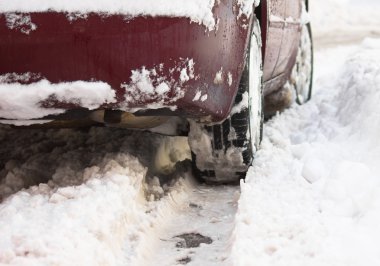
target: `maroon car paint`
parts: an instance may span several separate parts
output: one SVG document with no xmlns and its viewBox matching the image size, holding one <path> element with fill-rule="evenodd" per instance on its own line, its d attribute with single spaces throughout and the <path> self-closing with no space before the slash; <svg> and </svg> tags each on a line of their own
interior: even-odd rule
<svg viewBox="0 0 380 266">
<path fill-rule="evenodd" d="M 0 74 L 13 72 L 20 73 L 28 72 L 37 73 L 53 83 L 78 80 L 91 81 L 95 80 L 107 82 L 116 90 L 118 103 L 104 107 L 118 109 L 125 99 L 125 89 L 121 88 L 120 84 L 129 82 L 132 70 L 139 69 L 144 66 L 148 69 L 153 68 L 163 63 L 165 67 L 164 72 L 168 72 L 180 59 L 193 59 L 195 64 L 195 75 L 199 77 L 184 84 L 184 97 L 169 105 L 179 106 L 177 112 L 196 117 L 211 116 L 213 120 L 222 120 L 227 116 L 235 96 L 244 63 L 244 58 L 249 35 L 249 27 L 243 28 L 243 20 L 237 21 L 238 10 L 231 0 L 224 0 L 214 7 L 215 18 L 218 19 L 218 29 L 213 31 L 207 31 L 205 27 L 191 22 L 188 18 L 140 17 L 128 20 L 122 16 L 104 16 L 96 14 L 90 14 L 87 19 L 68 20 L 65 13 L 30 13 L 32 22 L 37 25 L 37 29 L 28 35 L 7 28 L 5 14 L 0 15 Z M 206 101 L 192 101 L 198 89 L 208 96 Z M 223 83 L 214 84 L 215 74 L 223 67 Z M 53 105 L 59 108 L 74 108 L 55 101 L 42 103 L 46 105 Z M 129 106 L 143 108 L 150 102 L 142 100 Z M 227 75 L 229 71 L 233 77 L 231 87 L 227 83 Z"/>
<path fill-rule="evenodd" d="M 265 44 L 266 44 L 264 64 L 264 95 L 268 95 L 272 92 L 277 90 L 285 84 L 289 77 L 291 69 L 295 62 L 300 36 L 300 22 L 302 7 L 302 2 L 297 0 L 265 0 L 265 11 L 267 15 L 267 19 L 265 24 L 266 34 L 265 36 L 266 40 Z"/>
<path fill-rule="evenodd" d="M 199 78 L 190 80 L 181 86 L 185 94 L 173 103 L 170 98 L 175 94 L 174 85 L 164 101 L 165 105 L 179 107 L 176 111 L 166 114 L 200 118 L 208 117 L 214 121 L 221 121 L 228 115 L 238 88 L 240 77 L 244 66 L 250 33 L 249 20 L 244 17 L 237 19 L 239 9 L 235 0 L 222 0 L 213 9 L 214 15 L 218 22 L 217 29 L 209 32 L 204 26 L 193 23 L 187 18 L 139 17 L 131 19 L 118 15 L 106 16 L 92 13 L 85 19 L 67 20 L 67 14 L 50 12 L 30 14 L 31 20 L 38 27 L 28 35 L 7 27 L 5 14 L 0 14 L 0 75 L 13 72 L 18 73 L 32 72 L 37 73 L 53 83 L 82 80 L 87 81 L 104 81 L 111 85 L 117 95 L 117 103 L 102 106 L 102 108 L 119 109 L 127 104 L 131 108 L 146 108 L 148 103 L 154 103 L 155 99 L 147 98 L 132 102 L 126 102 L 126 91 L 121 84 L 130 82 L 131 71 L 145 67 L 149 69 L 155 68 L 163 63 L 162 75 L 178 80 L 179 73 L 169 73 L 170 68 L 176 67 L 187 59 L 193 59 L 195 66 L 195 75 Z M 282 18 L 293 17 L 295 21 L 299 21 L 301 4 L 299 0 L 262 0 L 261 22 L 263 30 L 265 55 L 264 68 L 265 94 L 283 85 L 286 81 L 294 61 L 299 38 L 299 24 L 278 22 L 267 19 L 276 16 Z M 81 106 L 54 101 L 50 98 L 41 102 L 41 106 L 73 109 Z M 198 89 L 208 96 L 205 101 L 193 101 Z M 214 82 L 215 74 L 223 68 L 223 82 Z M 228 71 L 232 74 L 232 85 L 228 84 L 227 79 Z"/>
</svg>

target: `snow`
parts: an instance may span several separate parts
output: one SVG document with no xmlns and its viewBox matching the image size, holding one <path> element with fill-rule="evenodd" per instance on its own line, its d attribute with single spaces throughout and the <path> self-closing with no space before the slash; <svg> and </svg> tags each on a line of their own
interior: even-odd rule
<svg viewBox="0 0 380 266">
<path fill-rule="evenodd" d="M 380 2 L 377 0 L 365 0 L 361 1 L 351 0 L 324 0 L 323 4 L 318 3 L 318 1 L 309 1 L 310 5 L 311 15 L 310 13 L 311 20 L 314 26 L 314 31 L 318 34 L 336 32 L 337 34 L 341 31 L 347 32 L 351 30 L 356 31 L 371 29 L 377 30 L 380 25 L 378 15 L 380 12 Z"/>
<path fill-rule="evenodd" d="M 380 139 L 380 39 L 367 38 L 359 44 L 325 48 L 319 41 L 315 59 L 314 95 L 311 101 L 301 106 L 296 105 L 265 123 L 262 145 L 246 178 L 239 187 L 216 187 L 197 184 L 189 175 L 185 167 L 165 180 L 156 178 L 150 171 L 155 166 L 180 167 L 173 162 L 189 158 L 189 151 L 183 138 L 174 138 L 174 143 L 160 136 L 111 128 L 94 128 L 78 130 L 14 130 L 7 126 L 0 126 L 0 264 L 11 265 L 158 265 L 174 265 L 187 258 L 191 259 L 188 265 L 277 265 L 380 266 Z M 326 21 L 336 19 L 336 26 L 349 31 L 353 28 L 349 21 L 339 21 L 347 11 L 353 21 L 363 21 L 364 34 L 377 24 L 375 13 L 378 0 L 368 0 L 360 2 L 345 0 L 325 0 L 312 15 L 317 39 L 324 34 L 325 27 L 321 18 L 314 15 L 324 8 Z M 33 90 L 23 82 L 36 78 L 33 73 L 0 75 L 1 83 L 13 86 L 24 98 L 26 89 Z M 211 238 L 215 242 L 188 249 L 176 247 L 181 233 L 200 233 Z M 87 104 L 92 108 L 105 99 L 112 101 L 114 96 L 105 84 L 95 83 L 103 89 L 102 94 L 88 100 Z M 211 145 L 205 132 L 194 126 L 197 138 L 196 148 L 211 152 Z M 186 73 L 189 78 L 195 78 L 192 71 L 195 63 L 190 61 L 178 67 L 177 74 Z M 58 85 L 42 80 L 49 93 L 44 91 L 42 98 L 58 93 Z M 136 84 L 147 80 L 140 69 L 136 74 Z M 32 118 L 37 95 L 30 96 Z M 149 88 L 165 95 L 166 87 Z M 362 17 L 365 7 L 371 7 L 368 17 Z M 76 98 L 64 98 L 69 101 L 85 100 L 80 95 Z M 16 105 L 15 99 L 7 95 L 9 103 Z M 201 100 L 202 92 L 196 91 L 197 100 Z M 154 70 L 147 70 L 151 80 Z M 345 6 L 344 10 L 333 6 Z M 310 3 L 317 6 L 318 0 Z M 372 21 L 365 27 L 365 21 Z"/>
<path fill-rule="evenodd" d="M 15 16 L 27 18 L 19 13 L 43 12 L 50 11 L 68 13 L 69 20 L 87 17 L 82 14 L 95 13 L 101 13 L 105 15 L 112 14 L 121 14 L 129 17 L 144 16 L 157 16 L 180 17 L 187 17 L 193 22 L 204 25 L 209 30 L 213 30 L 217 27 L 216 20 L 212 11 L 216 1 L 219 5 L 219 1 L 211 0 L 189 0 L 185 1 L 169 0 L 146 0 L 142 1 L 126 0 L 121 1 L 117 0 L 97 1 L 88 0 L 80 1 L 40 0 L 24 1 L 26 0 L 2 0 L 0 3 L 0 13 L 8 13 L 8 16 Z M 253 11 L 253 5 L 258 6 L 259 0 L 238 0 L 239 10 L 239 17 L 243 15 L 249 17 Z M 12 28 L 19 24 L 14 22 L 10 24 Z M 26 32 L 22 32 L 29 34 L 30 30 L 35 30 L 33 28 Z M 35 25 L 31 23 L 29 18 L 30 25 Z"/>
<path fill-rule="evenodd" d="M 0 83 L 9 83 L 16 82 L 25 83 L 30 82 L 36 79 L 41 79 L 40 75 L 36 73 L 29 72 L 23 73 L 22 74 L 13 72 L 14 73 L 7 73 L 0 75 Z"/>
<path fill-rule="evenodd" d="M 207 100 L 208 96 L 209 95 L 205 94 L 201 97 L 200 101 L 201 99 L 201 102 L 203 102 Z"/>
<path fill-rule="evenodd" d="M 240 8 L 239 9 L 239 13 L 238 17 L 244 15 L 247 17 L 249 17 L 253 11 L 253 8 L 259 6 L 260 2 L 260 0 L 239 0 L 237 1 Z"/>
<path fill-rule="evenodd" d="M 90 0 L 78 1 L 44 0 L 34 0 L 30 1 L 20 0 L 2 0 L 0 3 L 0 12 L 4 13 L 17 12 L 25 13 L 51 11 L 73 13 L 89 13 L 93 12 L 97 13 L 126 15 L 130 17 L 141 16 L 159 16 L 182 17 L 187 17 L 196 23 L 202 24 L 211 30 L 215 27 L 215 20 L 212 11 L 214 4 L 214 0 L 190 0 L 186 1 L 166 0 L 147 0 L 141 1 L 127 0 L 119 1 L 121 0 L 94 1 Z"/>
<path fill-rule="evenodd" d="M 110 85 L 104 82 L 96 81 L 91 82 L 83 81 L 52 83 L 46 79 L 42 79 L 38 74 L 28 72 L 26 73 L 7 73 L 0 76 L 0 92 L 1 96 L 0 103 L 0 118 L 17 120 L 24 120 L 40 118 L 50 115 L 54 115 L 64 113 L 64 109 L 41 107 L 42 103 L 47 102 L 55 101 L 66 103 L 71 103 L 91 110 L 96 109 L 106 104 L 116 102 L 115 91 Z M 132 70 L 129 81 L 121 84 L 120 87 L 125 89 L 125 102 L 121 103 L 120 109 L 127 111 L 134 112 L 142 109 L 141 102 L 151 101 L 152 103 L 147 106 L 143 105 L 144 109 L 155 109 L 167 107 L 173 110 L 177 108 L 175 102 L 184 97 L 186 82 L 197 77 L 194 74 L 195 62 L 191 59 L 183 59 L 181 58 L 170 67 L 160 64 L 150 69 L 143 67 L 139 69 Z M 174 77 L 177 75 L 181 77 L 178 81 Z M 165 71 L 170 74 L 164 74 Z"/>
<path fill-rule="evenodd" d="M 176 261 L 189 256 L 196 265 L 201 265 L 204 257 L 207 261 L 207 265 L 220 265 L 220 261 L 226 258 L 226 244 L 231 242 L 229 237 L 232 229 L 239 191 L 239 187 L 220 187 L 215 189 L 207 186 L 199 186 L 185 171 L 180 174 L 187 179 L 179 177 L 163 184 L 157 177 L 147 175 L 148 166 L 154 162 L 154 152 L 159 144 L 165 143 L 164 148 L 170 156 L 185 158 L 189 156 L 189 148 L 178 149 L 181 145 L 186 147 L 186 138 L 174 138 L 172 143 L 163 137 L 115 129 L 92 128 L 88 132 L 73 130 L 50 130 L 43 132 L 36 130 L 15 131 L 3 126 L 0 132 L 1 142 L 10 143 L 9 137 L 19 144 L 15 147 L 12 145 L 2 146 L 2 151 L 9 153 L 10 157 L 1 171 L 0 196 L 0 264 L 24 265 L 156 265 L 158 259 L 161 265 L 174 265 Z M 175 248 L 179 241 L 178 234 L 198 232 L 213 239 L 213 244 L 203 244 L 198 248 Z M 40 174 L 49 178 L 41 183 Z M 187 223 L 191 220 L 195 221 L 183 228 L 183 223 Z M 156 252 L 161 246 L 167 252 Z M 213 226 L 204 226 L 211 220 Z M 215 253 L 220 254 L 215 262 Z M 214 200 L 208 201 L 210 194 Z"/>
<path fill-rule="evenodd" d="M 248 108 L 249 104 L 249 94 L 248 92 L 244 92 L 242 95 L 242 99 L 238 104 L 234 105 L 232 109 L 231 110 L 230 114 L 231 116 L 237 113 L 239 113 L 243 110 Z"/>
<path fill-rule="evenodd" d="M 200 98 L 202 94 L 202 92 L 198 90 L 195 95 L 192 101 L 198 101 Z"/>
<path fill-rule="evenodd" d="M 175 65 L 171 67 L 163 64 L 159 64 L 151 69 L 146 69 L 145 65 L 140 69 L 132 70 L 129 83 L 122 83 L 120 87 L 126 89 L 125 99 L 125 103 L 122 104 L 121 109 L 134 112 L 140 109 L 139 104 L 144 103 L 143 108 L 146 109 L 155 109 L 167 107 L 174 111 L 177 107 L 174 103 L 178 100 L 184 97 L 186 82 L 195 78 L 194 73 L 194 63 L 193 59 L 181 59 L 173 64 Z M 146 107 L 145 101 L 153 102 Z M 177 76 L 181 77 L 177 80 L 175 77 Z M 137 105 L 137 107 L 133 107 L 133 105 Z"/>
<path fill-rule="evenodd" d="M 44 132 L 40 130 L 32 130 L 20 131 L 15 135 L 13 130 L 2 126 L 0 133 L 2 143 L 12 143 L 9 138 L 18 143 L 17 148 L 12 145 L 2 146 L 2 151 L 10 155 L 0 173 L 0 264 L 25 265 L 136 265 L 137 261 L 145 259 L 151 255 L 148 251 L 149 233 L 154 234 L 157 221 L 165 222 L 172 216 L 170 206 L 181 204 L 182 198 L 186 199 L 186 194 L 180 192 L 186 189 L 183 179 L 173 180 L 170 190 L 160 184 L 157 178 L 147 178 L 147 166 L 154 161 L 147 153 L 135 153 L 140 149 L 152 152 L 163 137 L 147 138 L 147 134 L 137 133 L 128 135 L 124 130 L 93 128 L 89 132 L 70 130 L 51 130 Z M 40 182 L 47 177 L 49 181 Z M 138 158 L 129 153 L 134 153 Z"/>
<path fill-rule="evenodd" d="M 233 78 L 232 73 L 228 72 L 227 81 L 229 86 L 231 87 L 232 86 Z"/>
<path fill-rule="evenodd" d="M 379 243 L 380 233 L 378 225 L 380 221 L 380 148 L 378 136 L 380 121 L 379 111 L 380 91 L 380 40 L 367 39 L 357 47 L 341 47 L 318 52 L 316 56 L 316 66 L 315 91 L 313 100 L 302 106 L 295 106 L 267 123 L 264 128 L 264 136 L 262 147 L 249 171 L 245 182 L 241 183 L 241 195 L 234 234 L 235 239 L 231 259 L 235 265 L 248 265 L 252 263 L 260 265 L 379 265 L 380 261 Z"/>
<path fill-rule="evenodd" d="M 221 67 L 221 69 L 217 72 L 216 73 L 214 79 L 214 84 L 219 85 L 223 83 L 223 67 Z"/>
<path fill-rule="evenodd" d="M 180 80 L 183 82 L 188 81 L 190 79 L 187 73 L 187 69 L 185 68 L 181 70 L 180 76 Z"/>
<path fill-rule="evenodd" d="M 177 201 L 172 211 L 173 220 L 161 225 L 162 227 L 157 236 L 151 237 L 162 252 L 153 252 L 149 261 L 141 263 L 141 265 L 157 265 L 158 260 L 162 266 L 182 265 L 178 261 L 185 258 L 190 258 L 189 265 L 226 265 L 230 265 L 227 258 L 232 240 L 230 236 L 234 223 L 234 213 L 236 212 L 237 202 L 239 195 L 239 188 L 236 186 L 227 186 L 213 187 L 195 184 L 186 185 L 182 201 Z M 179 243 L 183 243 L 179 237 L 174 237 L 186 233 L 197 233 L 210 238 L 213 242 L 209 244 L 203 243 L 197 248 L 173 248 Z"/>
<path fill-rule="evenodd" d="M 6 14 L 6 21 L 8 28 L 13 29 L 18 29 L 23 33 L 28 35 L 31 32 L 37 29 L 37 28 L 36 24 L 32 23 L 30 15 L 24 14 L 8 13 L 10 14 Z"/>
<path fill-rule="evenodd" d="M 0 119 L 0 123 L 6 125 L 24 126 L 27 126 L 39 124 L 43 124 L 48 123 L 53 121 L 55 120 L 8 120 Z"/>
<path fill-rule="evenodd" d="M 111 103 L 116 101 L 115 96 L 115 92 L 107 83 L 101 82 L 88 82 L 82 81 L 68 82 L 64 82 L 56 84 L 52 83 L 45 79 L 29 84 L 22 84 L 17 82 L 11 83 L 0 83 L 0 117 L 7 119 L 18 119 L 23 120 L 41 118 L 47 115 L 65 113 L 63 109 L 41 107 L 41 102 L 55 100 L 62 102 L 76 104 L 89 109 L 95 109 L 106 103 Z"/>
<path fill-rule="evenodd" d="M 191 152 L 189 148 L 188 142 L 186 137 L 174 137 L 176 138 L 165 139 L 161 142 L 157 150 L 157 154 L 155 156 L 154 168 L 160 173 L 167 174 L 172 174 L 175 170 L 175 166 L 179 161 L 183 161 L 187 159 L 191 160 Z"/>
<path fill-rule="evenodd" d="M 8 173 L 6 179 L 11 180 L 19 180 L 20 184 L 27 182 L 26 175 L 30 177 L 34 174 L 30 169 L 35 165 L 40 164 L 40 171 L 48 171 L 49 167 L 55 164 L 56 168 L 53 179 L 46 184 L 41 184 L 19 192 L 2 203 L 0 210 L 0 259 L 1 263 L 23 265 L 27 264 L 90 265 L 95 265 L 103 261 L 116 265 L 117 263 L 115 248 L 121 246 L 123 240 L 122 235 L 128 233 L 133 234 L 137 226 L 122 231 L 119 223 L 124 220 L 124 216 L 131 220 L 141 219 L 144 215 L 144 210 L 140 208 L 140 201 L 143 197 L 141 181 L 144 177 L 146 170 L 135 158 L 124 154 L 93 156 L 90 160 L 93 164 L 89 163 L 87 167 L 81 167 L 80 161 L 85 162 L 81 156 L 88 156 L 92 149 L 82 148 L 82 152 L 75 151 L 76 144 L 84 145 L 81 139 L 71 140 L 73 136 L 80 137 L 80 135 L 63 130 L 58 136 L 52 135 L 52 139 L 68 142 L 51 153 L 41 153 L 42 143 L 34 143 L 26 138 L 22 141 L 30 142 L 30 147 L 40 153 L 30 157 L 29 166 L 21 165 L 15 161 L 9 161 L 7 165 Z M 42 161 L 58 160 L 46 166 L 38 161 L 43 157 Z M 13 189 L 17 189 L 17 184 L 12 185 L 6 184 Z M 18 152 L 24 154 L 28 154 L 28 149 Z M 30 171 L 22 172 L 23 166 Z M 102 213 L 102 219 L 98 219 L 99 213 Z M 124 209 L 126 204 L 130 205 L 128 209 Z M 6 188 L 3 183 L 1 189 Z M 12 228 L 18 228 L 15 232 Z M 18 153 L 13 151 L 14 155 Z"/>
<path fill-rule="evenodd" d="M 189 120 L 190 126 L 189 139 L 190 139 L 189 143 L 191 150 L 196 156 L 196 164 L 198 169 L 202 171 L 213 169 L 216 173 L 217 178 L 218 176 L 218 181 L 228 180 L 230 177 L 231 171 L 231 167 L 233 164 L 235 168 L 243 172 L 246 167 L 243 158 L 242 154 L 243 148 L 240 148 L 232 146 L 225 150 L 221 150 L 213 151 L 213 144 L 211 141 L 212 137 L 210 136 L 213 132 L 209 132 L 202 126 L 194 120 Z M 229 135 L 233 137 L 233 134 Z"/>
</svg>

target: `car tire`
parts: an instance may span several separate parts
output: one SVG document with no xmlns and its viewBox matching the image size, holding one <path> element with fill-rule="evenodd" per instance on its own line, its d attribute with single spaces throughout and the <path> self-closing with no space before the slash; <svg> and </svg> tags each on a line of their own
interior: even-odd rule
<svg viewBox="0 0 380 266">
<path fill-rule="evenodd" d="M 301 35 L 296 58 L 296 61 L 290 73 L 289 79 L 283 87 L 265 96 L 264 100 L 265 104 L 265 120 L 272 118 L 277 112 L 281 112 L 292 105 L 296 101 L 300 106 L 311 99 L 312 93 L 313 67 L 313 48 L 312 35 L 310 23 L 309 23 L 302 26 L 301 31 Z"/>
<path fill-rule="evenodd" d="M 310 23 L 302 26 L 300 42 L 295 65 L 293 66 L 290 82 L 291 85 L 294 89 L 296 94 L 296 102 L 301 105 L 305 103 L 311 99 L 312 93 L 313 64 L 313 45 L 311 27 Z"/>
<path fill-rule="evenodd" d="M 194 175 L 204 180 L 208 183 L 230 183 L 237 182 L 244 177 L 261 143 L 263 126 L 262 62 L 260 25 L 258 20 L 254 17 L 252 27 L 249 48 L 245 62 L 245 67 L 242 74 L 238 90 L 233 107 L 229 116 L 223 123 L 214 125 L 206 125 L 194 121 L 190 121 L 189 143 L 192 151 Z"/>
</svg>

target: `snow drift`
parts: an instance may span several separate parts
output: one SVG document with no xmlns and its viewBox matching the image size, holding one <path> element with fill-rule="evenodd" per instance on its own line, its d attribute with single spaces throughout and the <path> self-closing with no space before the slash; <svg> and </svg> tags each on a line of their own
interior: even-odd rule
<svg viewBox="0 0 380 266">
<path fill-rule="evenodd" d="M 380 221 L 380 143 L 379 137 L 380 127 L 380 40 L 367 39 L 357 48 L 342 48 L 329 50 L 317 54 L 315 93 L 313 100 L 303 106 L 297 106 L 276 117 L 266 124 L 262 148 L 248 174 L 246 181 L 241 183 L 242 194 L 239 203 L 239 210 L 236 218 L 235 243 L 231 257 L 236 265 L 337 265 L 380 265 L 379 247 L 380 231 L 378 225 Z"/>
</svg>

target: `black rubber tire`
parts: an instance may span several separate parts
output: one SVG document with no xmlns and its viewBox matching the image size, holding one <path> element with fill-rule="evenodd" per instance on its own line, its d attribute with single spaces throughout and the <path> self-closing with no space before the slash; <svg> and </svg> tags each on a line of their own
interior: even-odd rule
<svg viewBox="0 0 380 266">
<path fill-rule="evenodd" d="M 259 86 L 260 103 L 261 107 L 259 111 L 257 119 L 259 119 L 260 127 L 259 140 L 255 140 L 254 148 L 253 148 L 250 129 L 251 116 L 250 118 L 251 108 L 244 108 L 240 111 L 229 116 L 223 123 L 211 126 L 198 124 L 203 130 L 207 131 L 212 147 L 212 160 L 216 164 L 209 166 L 210 169 L 200 170 L 197 165 L 197 157 L 194 151 L 192 154 L 193 160 L 193 172 L 195 176 L 202 179 L 208 183 L 221 184 L 238 182 L 242 178 L 244 178 L 247 170 L 252 163 L 256 151 L 259 147 L 262 138 L 263 124 L 263 111 L 262 106 L 263 102 L 262 83 L 262 77 L 260 77 Z M 234 102 L 234 106 L 238 105 L 243 99 L 243 95 L 247 92 L 249 93 L 250 78 L 249 73 L 250 69 L 249 57 L 250 59 L 250 50 L 245 61 L 245 67 L 241 77 L 238 91 Z M 223 167 L 223 162 L 228 157 L 227 152 L 230 147 L 236 148 L 241 152 L 242 162 L 237 165 L 230 165 L 228 171 L 224 170 L 222 174 L 218 173 L 219 167 Z M 260 75 L 262 71 L 261 40 L 260 25 L 257 19 L 254 18 L 252 29 L 252 33 L 250 41 L 255 40 L 259 48 L 260 68 Z M 233 131 L 234 138 L 229 134 Z M 192 145 L 191 140 L 189 140 L 190 148 Z M 252 38 L 253 33 L 256 38 Z"/>
</svg>

